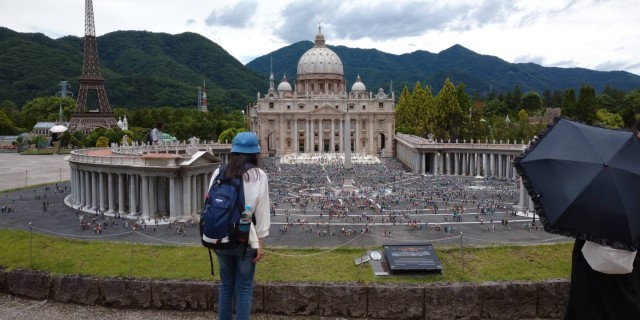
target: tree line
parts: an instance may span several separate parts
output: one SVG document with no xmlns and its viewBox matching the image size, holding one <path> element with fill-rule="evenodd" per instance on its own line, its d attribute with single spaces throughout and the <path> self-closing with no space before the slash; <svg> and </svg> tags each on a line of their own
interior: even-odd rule
<svg viewBox="0 0 640 320">
<path fill-rule="evenodd" d="M 131 141 L 137 141 L 143 143 L 148 132 L 160 121 L 165 123 L 163 131 L 175 137 L 179 140 L 185 140 L 193 136 L 210 141 L 216 141 L 222 137 L 229 140 L 229 133 L 238 131 L 245 127 L 244 115 L 241 111 L 230 108 L 209 106 L 209 112 L 202 112 L 194 108 L 177 108 L 171 107 L 130 109 L 120 108 L 112 109 L 117 119 L 127 119 L 128 125 L 128 130 L 120 130 L 120 128 L 107 129 L 98 129 L 86 135 L 78 131 L 63 133 L 61 137 L 61 145 L 73 148 L 95 147 L 100 137 L 105 137 L 109 140 L 102 139 L 102 146 L 107 146 L 111 143 L 121 143 L 125 133 Z M 54 122 L 58 120 L 60 107 L 63 109 L 63 119 L 68 122 L 75 109 L 76 103 L 73 98 L 63 98 L 52 96 L 32 99 L 20 108 L 10 101 L 0 102 L 0 135 L 13 135 L 27 132 L 31 132 L 36 123 L 45 121 Z M 30 142 L 41 146 L 49 138 L 44 136 L 34 136 Z"/>
<path fill-rule="evenodd" d="M 547 108 L 559 108 L 563 116 L 585 123 L 615 129 L 632 127 L 640 111 L 640 89 L 624 92 L 608 85 L 598 96 L 591 85 L 583 84 L 577 93 L 572 89 L 550 91 L 546 89 L 541 96 L 533 91 L 523 93 L 518 85 L 508 92 L 491 93 L 484 99 L 466 94 L 463 82 L 456 86 L 447 78 L 439 92 L 434 96 L 430 87 L 417 82 L 412 91 L 404 87 L 396 105 L 396 127 L 398 132 L 426 137 L 431 133 L 433 138 L 446 141 L 516 141 L 529 140 L 547 126 L 539 120 Z M 164 131 L 182 141 L 194 136 L 209 141 L 231 141 L 237 132 L 247 130 L 243 113 L 230 107 L 210 106 L 209 112 L 203 113 L 194 108 L 179 108 L 171 107 L 127 109 L 123 108 L 113 108 L 116 118 L 127 118 L 129 127 L 126 131 L 115 128 L 111 130 L 99 129 L 87 135 L 77 132 L 65 132 L 61 138 L 61 145 L 73 148 L 96 147 L 100 139 L 100 146 L 107 146 L 111 143 L 121 143 L 125 133 L 133 141 L 143 142 L 146 135 L 159 120 L 165 123 Z M 62 107 L 63 117 L 68 122 L 76 105 L 75 99 L 51 96 L 32 99 L 20 107 L 7 100 L 0 102 L 0 135 L 13 135 L 31 131 L 38 121 L 57 122 Z M 29 142 L 43 145 L 49 140 L 46 136 L 35 137 Z"/>
<path fill-rule="evenodd" d="M 412 92 L 405 86 L 396 105 L 396 127 L 398 132 L 412 134 L 424 137 L 431 135 L 436 140 L 463 141 L 515 141 L 528 140 L 545 128 L 546 124 L 540 121 L 547 108 L 559 108 L 562 115 L 579 122 L 613 129 L 632 128 L 640 111 L 640 88 L 627 93 L 608 86 L 597 96 L 594 87 L 584 83 L 577 94 L 574 89 L 558 90 L 553 92 L 546 90 L 540 95 L 534 91 L 522 93 L 518 84 L 510 91 L 498 93 L 490 93 L 484 100 L 477 96 L 469 96 L 465 91 L 465 85 L 461 82 L 457 87 L 447 77 L 441 90 L 434 96 L 429 86 L 422 87 L 420 82 L 416 82 Z"/>
</svg>

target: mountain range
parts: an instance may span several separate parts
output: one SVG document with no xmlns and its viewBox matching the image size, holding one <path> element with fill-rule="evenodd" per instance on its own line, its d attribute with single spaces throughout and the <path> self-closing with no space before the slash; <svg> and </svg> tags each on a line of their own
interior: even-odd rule
<svg viewBox="0 0 640 320">
<path fill-rule="evenodd" d="M 254 101 L 257 92 L 267 92 L 272 59 L 277 84 L 285 73 L 293 85 L 299 58 L 314 44 L 309 41 L 300 41 L 257 58 L 244 65 L 215 43 L 199 34 L 185 33 L 174 35 L 141 31 L 116 31 L 97 37 L 100 65 L 111 106 L 129 108 L 166 106 L 196 107 L 198 88 L 206 78 L 208 105 L 241 108 Z M 603 72 L 579 68 L 544 67 L 533 63 L 510 63 L 496 57 L 476 53 L 458 44 L 436 54 L 425 51 L 396 55 L 373 49 L 363 49 L 340 46 L 329 46 L 342 60 L 346 81 L 351 85 L 359 74 L 370 92 L 383 87 L 387 92 L 390 87 L 398 94 L 406 84 L 411 90 L 417 81 L 430 86 L 435 95 L 447 77 L 455 83 L 465 83 L 468 93 L 483 95 L 489 92 L 510 91 L 516 84 L 523 91 L 563 90 L 569 88 L 579 88 L 582 83 L 591 84 L 598 92 L 608 85 L 624 91 L 640 88 L 640 76 L 624 71 Z M 69 81 L 72 93 L 77 91 L 83 64 L 83 38 L 69 36 L 53 39 L 39 33 L 20 33 L 0 26 L 0 101 L 9 100 L 20 106 L 30 99 L 57 94 L 60 80 Z"/>
<path fill-rule="evenodd" d="M 546 90 L 552 91 L 573 88 L 578 89 L 584 83 L 591 85 L 599 92 L 608 85 L 620 90 L 627 91 L 640 88 L 640 76 L 624 71 L 597 71 L 581 68 L 544 67 L 534 63 L 510 63 L 494 56 L 478 54 L 460 45 L 455 45 L 436 54 L 426 51 L 419 51 L 398 55 L 386 53 L 375 49 L 361 49 L 342 46 L 329 46 L 340 58 L 344 67 L 345 80 L 352 84 L 359 74 L 368 91 L 377 91 L 377 88 L 389 89 L 393 81 L 393 90 L 398 94 L 406 84 L 411 91 L 417 81 L 430 86 L 434 95 L 439 91 L 447 77 L 456 84 L 464 83 L 469 94 L 478 93 L 481 97 L 491 91 L 499 93 L 512 90 L 518 84 L 523 92 L 535 91 L 541 94 Z M 296 74 L 298 59 L 314 44 L 310 41 L 300 41 L 253 60 L 246 65 L 262 74 L 269 74 L 271 58 L 273 62 L 273 69 L 278 81 L 285 73 L 290 81 Z"/>
</svg>

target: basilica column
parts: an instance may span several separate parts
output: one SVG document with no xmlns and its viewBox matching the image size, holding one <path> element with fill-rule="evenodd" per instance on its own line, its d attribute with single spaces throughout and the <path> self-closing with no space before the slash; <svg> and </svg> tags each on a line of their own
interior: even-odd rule
<svg viewBox="0 0 640 320">
<path fill-rule="evenodd" d="M 149 218 L 150 214 L 150 209 L 149 188 L 149 176 L 143 175 L 142 176 L 141 190 L 141 194 L 142 212 L 143 218 L 145 219 Z"/>
<path fill-rule="evenodd" d="M 197 185 L 196 181 L 198 176 L 197 175 L 193 175 L 190 180 L 191 182 L 191 210 L 189 213 L 190 216 L 195 216 L 195 213 L 197 209 Z"/>
<path fill-rule="evenodd" d="M 323 127 L 323 119 L 319 119 L 318 121 L 318 125 L 319 129 L 318 130 L 319 132 L 318 137 L 319 135 L 318 141 L 319 139 L 318 145 L 319 143 L 318 149 L 320 153 L 324 153 L 324 146 Z"/>
<path fill-rule="evenodd" d="M 356 117 L 355 118 L 355 136 L 354 151 L 355 153 L 359 153 L 360 143 L 359 139 L 360 135 L 360 123 L 359 116 L 358 116 Z"/>
<path fill-rule="evenodd" d="M 132 215 L 136 215 L 138 214 L 137 207 L 137 177 L 139 177 L 135 174 L 130 174 L 129 177 L 129 214 Z"/>
<path fill-rule="evenodd" d="M 460 153 L 459 152 L 455 152 L 457 153 L 454 153 L 454 175 L 459 175 L 459 171 L 460 167 L 459 166 L 459 162 L 461 161 L 460 157 Z"/>
<path fill-rule="evenodd" d="M 310 152 L 315 152 L 315 130 L 314 121 L 313 118 L 310 122 L 310 132 L 311 130 L 310 139 Z"/>
<path fill-rule="evenodd" d="M 461 158 L 461 175 L 466 176 L 467 174 L 467 169 L 466 171 L 467 165 L 467 153 L 462 153 L 460 154 Z"/>
<path fill-rule="evenodd" d="M 376 155 L 377 151 L 376 144 L 374 141 L 374 120 L 373 115 L 370 115 L 369 118 L 367 128 L 367 132 L 369 137 L 368 140 L 369 140 L 368 145 L 369 154 L 372 155 Z M 424 167 L 424 164 L 421 165 Z"/>
<path fill-rule="evenodd" d="M 477 176 L 479 171 L 478 168 L 478 155 L 475 151 L 472 156 L 472 164 L 471 162 L 472 168 L 470 169 L 472 169 L 471 173 L 473 176 Z"/>
<path fill-rule="evenodd" d="M 85 171 L 81 170 L 79 170 L 78 175 L 79 175 L 80 183 L 79 187 L 80 195 L 80 200 L 79 207 L 83 207 L 86 206 L 86 194 L 87 196 L 86 189 L 86 176 Z"/>
<path fill-rule="evenodd" d="M 98 197 L 99 197 L 100 211 L 102 212 L 106 212 L 107 202 L 107 182 L 105 177 L 106 173 L 102 172 L 98 172 L 99 180 L 99 189 L 100 193 Z"/>
<path fill-rule="evenodd" d="M 107 180 L 108 184 L 107 187 L 108 193 L 107 191 L 108 203 L 108 210 L 107 212 L 112 214 L 116 212 L 115 209 L 115 199 L 116 195 L 114 179 L 114 173 L 106 173 L 107 175 Z"/>
<path fill-rule="evenodd" d="M 70 182 L 71 194 L 70 192 L 71 197 L 71 201 L 72 207 L 75 205 L 79 198 L 78 198 L 76 193 L 77 189 L 76 184 L 76 171 L 77 170 L 72 167 L 70 169 Z"/>
<path fill-rule="evenodd" d="M 177 204 L 179 203 L 178 195 L 176 193 L 176 178 L 172 175 L 169 179 L 169 217 L 172 218 L 178 218 L 177 210 L 178 210 Z"/>
<path fill-rule="evenodd" d="M 513 155 L 509 155 L 508 162 L 508 177 L 512 179 L 514 179 L 516 175 L 515 169 L 513 165 L 514 156 Z"/>
<path fill-rule="evenodd" d="M 488 177 L 488 170 L 487 159 L 487 155 L 488 154 L 484 153 L 482 155 L 482 172 L 484 177 Z"/>
<path fill-rule="evenodd" d="M 294 118 L 292 121 L 293 121 L 292 133 L 291 135 L 292 143 L 291 141 L 292 151 L 294 153 L 299 151 L 298 133 L 297 126 L 297 119 Z"/>
<path fill-rule="evenodd" d="M 118 212 L 120 215 L 124 215 L 126 213 L 125 208 L 125 193 L 126 191 L 125 186 L 126 174 L 118 174 Z"/>
<path fill-rule="evenodd" d="M 76 190 L 76 194 L 77 198 L 76 199 L 76 203 L 78 206 L 82 205 L 81 198 L 82 200 L 82 193 L 84 190 L 82 183 L 82 171 L 78 169 L 75 170 Z"/>
<path fill-rule="evenodd" d="M 182 187 L 183 213 L 183 217 L 185 217 L 190 216 L 191 210 L 191 176 L 189 176 L 186 172 L 185 174 L 182 178 Z"/>
<path fill-rule="evenodd" d="M 335 123 L 336 119 L 334 118 L 331 119 L 330 140 L 330 151 L 331 153 L 335 153 L 336 152 L 335 147 Z"/>
<path fill-rule="evenodd" d="M 344 119 L 341 119 L 339 122 L 339 153 L 344 153 L 344 146 L 345 140 L 343 130 L 344 132 L 344 125 L 343 127 Z"/>
<path fill-rule="evenodd" d="M 495 162 L 496 164 L 495 158 L 496 154 L 492 153 L 490 155 L 490 166 L 491 170 L 490 171 L 491 175 L 489 176 L 494 177 L 496 176 L 496 171 L 495 166 L 496 168 Z"/>
<path fill-rule="evenodd" d="M 78 203 L 79 207 L 85 206 L 86 196 L 84 193 L 85 191 L 84 180 L 84 172 L 78 168 L 76 172 L 78 184 L 77 186 L 78 190 Z"/>
<path fill-rule="evenodd" d="M 154 176 L 148 176 L 148 204 L 149 202 L 148 216 L 154 218 L 158 216 L 158 190 L 158 186 L 157 181 L 158 177 Z"/>
<path fill-rule="evenodd" d="M 313 134 L 311 131 L 311 121 L 310 119 L 306 119 L 306 123 L 305 142 L 305 152 L 311 152 L 312 148 L 311 143 L 311 138 Z"/>
<path fill-rule="evenodd" d="M 442 172 L 444 173 L 446 172 L 447 175 L 451 175 L 451 166 L 450 153 L 446 152 L 447 153 L 444 153 L 443 159 L 445 163 L 442 168 L 446 171 Z"/>
<path fill-rule="evenodd" d="M 84 173 L 85 199 L 86 197 L 85 207 L 87 210 L 91 210 L 92 208 L 93 195 L 92 194 L 92 184 L 93 186 L 92 177 L 93 176 L 91 172 L 85 169 Z"/>
<path fill-rule="evenodd" d="M 98 197 L 100 193 L 100 191 L 98 187 L 98 180 L 99 182 L 98 176 L 98 172 L 93 172 L 91 173 L 92 177 L 92 205 L 92 210 L 99 208 Z"/>
<path fill-rule="evenodd" d="M 280 148 L 275 152 L 282 154 L 286 153 L 285 150 L 286 130 L 286 125 L 284 117 L 284 114 L 280 114 L 280 130 L 278 138 Z"/>
<path fill-rule="evenodd" d="M 77 200 L 76 194 L 75 181 L 75 169 L 72 167 L 70 167 L 70 184 L 71 194 L 70 192 L 71 198 L 70 198 L 72 206 L 74 205 Z"/>
<path fill-rule="evenodd" d="M 157 216 L 163 215 L 168 212 L 167 200 L 167 186 L 166 177 L 162 176 L 158 176 L 155 180 L 156 180 L 156 184 L 157 188 L 155 193 L 157 197 L 157 208 L 156 212 L 159 214 Z"/>
</svg>

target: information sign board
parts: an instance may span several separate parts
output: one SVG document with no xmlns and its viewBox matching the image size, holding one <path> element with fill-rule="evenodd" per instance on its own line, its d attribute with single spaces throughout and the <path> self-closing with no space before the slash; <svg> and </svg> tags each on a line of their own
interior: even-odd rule
<svg viewBox="0 0 640 320">
<path fill-rule="evenodd" d="M 404 244 L 399 244 L 397 245 L 385 245 L 383 246 L 386 259 L 392 273 L 397 272 L 442 272 L 442 265 L 431 244 L 408 245 Z"/>
</svg>

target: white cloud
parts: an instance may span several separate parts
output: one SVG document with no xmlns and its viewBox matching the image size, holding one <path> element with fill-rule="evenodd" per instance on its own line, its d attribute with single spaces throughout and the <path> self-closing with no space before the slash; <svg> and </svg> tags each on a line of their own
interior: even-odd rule
<svg viewBox="0 0 640 320">
<path fill-rule="evenodd" d="M 241 28 L 249 26 L 252 17 L 256 11 L 257 7 L 256 1 L 250 0 L 246 0 L 237 3 L 233 6 L 220 9 L 214 9 L 211 13 L 205 20 L 206 25 L 211 26 L 227 26 L 237 28 Z"/>
<path fill-rule="evenodd" d="M 513 61 L 515 63 L 533 63 L 541 65 L 545 65 L 545 57 L 541 56 L 525 55 L 524 56 L 520 56 L 516 57 Z"/>
</svg>

